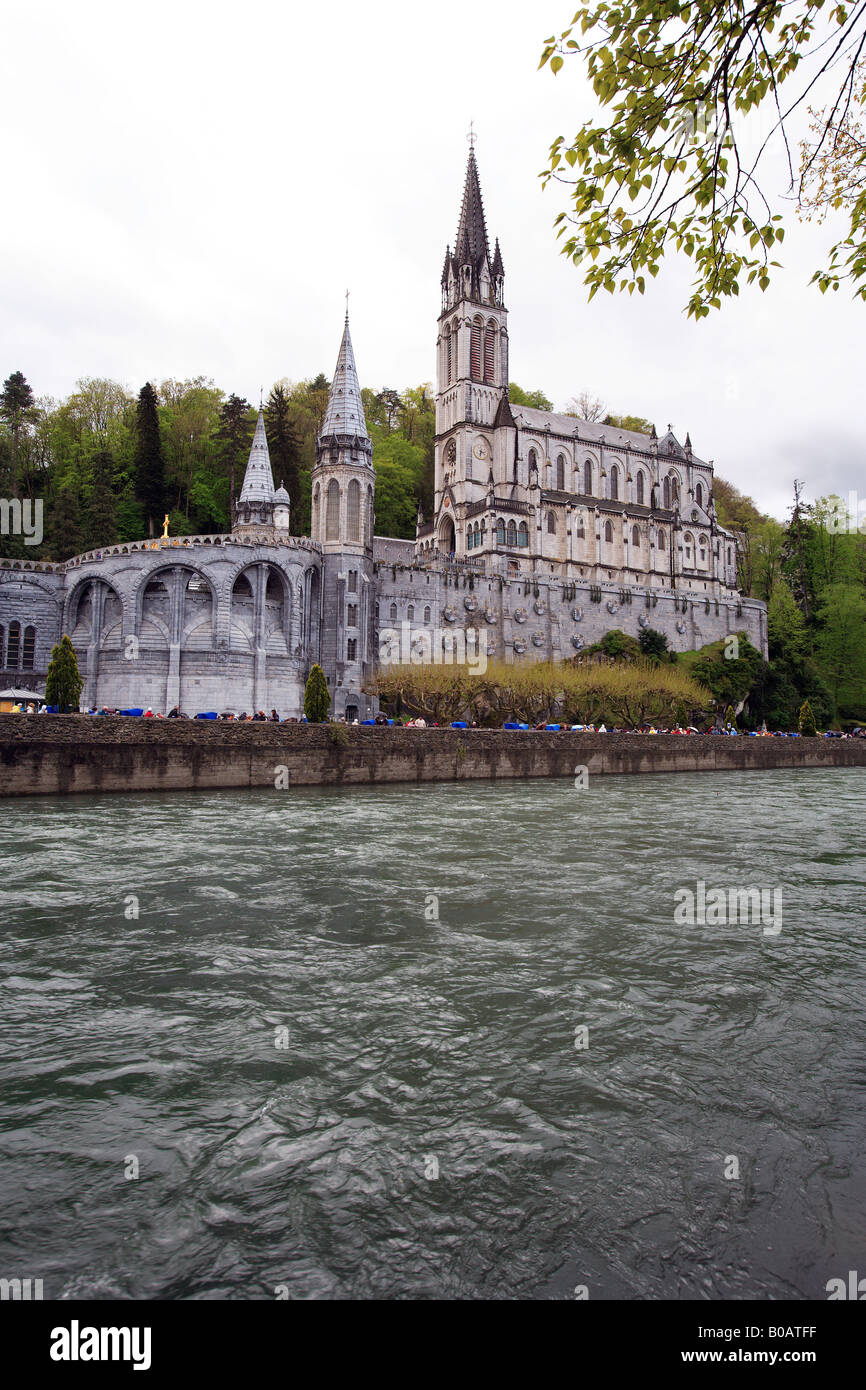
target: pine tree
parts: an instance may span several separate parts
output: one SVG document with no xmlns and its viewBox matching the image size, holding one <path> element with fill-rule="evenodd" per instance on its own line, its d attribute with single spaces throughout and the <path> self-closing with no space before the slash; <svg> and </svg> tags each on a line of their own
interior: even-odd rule
<svg viewBox="0 0 866 1390">
<path fill-rule="evenodd" d="M 0 413 L 8 425 L 12 441 L 12 465 L 13 485 L 17 484 L 17 460 L 20 437 L 23 427 L 35 415 L 35 402 L 32 389 L 21 371 L 14 371 L 6 380 L 0 393 Z"/>
<path fill-rule="evenodd" d="M 64 561 L 81 552 L 84 547 L 77 490 L 74 486 L 67 484 L 59 488 L 51 508 L 49 531 L 49 547 L 51 558 L 55 561 Z"/>
<path fill-rule="evenodd" d="M 318 664 L 314 664 L 306 684 L 304 698 L 304 715 L 309 723 L 320 723 L 327 719 L 331 701 L 324 672 Z"/>
<path fill-rule="evenodd" d="M 47 675 L 45 699 L 47 704 L 56 706 L 61 713 L 66 713 L 70 709 L 77 710 L 83 683 L 78 667 L 76 655 L 69 636 L 63 635 L 60 644 L 53 648 Z"/>
<path fill-rule="evenodd" d="M 737 729 L 736 716 L 732 705 L 729 703 L 725 711 L 724 722 L 726 729 L 729 725 L 734 731 L 738 731 Z"/>
<path fill-rule="evenodd" d="M 236 518 L 235 491 L 236 470 L 243 466 L 250 447 L 252 436 L 252 421 L 248 418 L 252 407 L 248 401 L 232 393 L 220 408 L 220 422 L 217 434 L 222 460 L 228 471 L 230 515 L 229 524 L 233 526 Z"/>
<path fill-rule="evenodd" d="M 799 732 L 802 736 L 809 737 L 813 737 L 817 735 L 817 729 L 815 720 L 809 700 L 807 698 L 800 708 L 799 712 L 798 725 Z"/>
<path fill-rule="evenodd" d="M 106 450 L 100 450 L 93 458 L 93 478 L 87 515 L 85 544 L 89 547 L 107 546 L 115 543 L 117 523 L 115 498 L 112 486 L 114 471 L 112 455 Z"/>
<path fill-rule="evenodd" d="M 156 525 L 161 525 L 164 511 L 165 477 L 164 463 L 157 408 L 157 394 L 152 384 L 148 381 L 139 393 L 137 411 L 137 434 L 135 458 L 135 482 L 136 496 L 142 504 L 147 518 L 149 536 L 154 537 Z"/>
<path fill-rule="evenodd" d="M 290 423 L 291 402 L 285 387 L 278 383 L 272 388 L 265 410 L 265 418 L 273 475 L 279 485 L 284 485 L 290 496 L 290 516 L 296 526 L 300 507 L 300 458 L 299 443 Z"/>
</svg>

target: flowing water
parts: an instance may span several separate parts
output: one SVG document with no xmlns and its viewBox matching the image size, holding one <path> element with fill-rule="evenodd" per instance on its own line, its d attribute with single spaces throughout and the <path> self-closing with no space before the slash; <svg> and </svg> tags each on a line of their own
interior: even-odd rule
<svg viewBox="0 0 866 1390">
<path fill-rule="evenodd" d="M 595 778 L 586 790 L 564 781 L 90 797 L 5 802 L 0 841 L 2 1056 L 0 1060 L 0 1276 L 43 1278 L 45 1298 L 575 1298 L 824 1298 L 826 1281 L 864 1266 L 866 953 L 864 948 L 865 772 L 844 769 Z M 782 930 L 755 921 L 689 925 L 674 920 L 675 893 L 701 880 L 710 887 L 782 889 Z"/>
</svg>

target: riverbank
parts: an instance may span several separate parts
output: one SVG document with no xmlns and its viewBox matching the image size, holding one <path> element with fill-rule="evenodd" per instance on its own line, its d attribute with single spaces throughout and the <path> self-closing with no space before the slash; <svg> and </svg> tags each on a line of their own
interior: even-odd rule
<svg viewBox="0 0 866 1390">
<path fill-rule="evenodd" d="M 189 721 L 156 721 L 116 717 L 0 715 L 0 797 L 178 789 L 361 784 L 575 776 L 575 768 L 585 767 L 590 775 L 866 766 L 866 741 L 844 740 L 657 735 L 599 734 L 541 731 L 470 730 Z"/>
</svg>

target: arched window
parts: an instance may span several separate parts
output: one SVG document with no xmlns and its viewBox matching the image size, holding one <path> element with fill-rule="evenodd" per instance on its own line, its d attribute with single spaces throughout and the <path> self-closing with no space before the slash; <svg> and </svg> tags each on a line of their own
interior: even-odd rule
<svg viewBox="0 0 866 1390">
<path fill-rule="evenodd" d="M 732 563 L 732 552 L 731 547 L 727 547 L 727 564 L 730 566 Z"/>
<path fill-rule="evenodd" d="M 326 540 L 339 540 L 339 524 L 340 494 L 339 485 L 336 479 L 331 479 L 327 489 L 326 512 Z"/>
<path fill-rule="evenodd" d="M 414 621 L 415 614 L 414 605 L 409 605 L 407 611 L 407 620 L 410 622 Z"/>
<path fill-rule="evenodd" d="M 506 532 L 504 519 L 498 518 L 496 524 L 496 532 L 497 544 L 504 545 Z"/>
<path fill-rule="evenodd" d="M 643 505 L 645 498 L 645 492 L 644 477 L 643 472 L 639 469 L 636 479 L 636 499 L 637 503 Z"/>
<path fill-rule="evenodd" d="M 669 477 L 666 477 L 663 482 L 663 505 L 664 509 L 669 510 L 671 505 L 671 490 Z"/>
<path fill-rule="evenodd" d="M 314 539 L 318 539 L 319 533 L 319 520 L 320 488 L 318 482 L 313 490 L 312 507 L 312 534 Z"/>
<path fill-rule="evenodd" d="M 611 521 L 605 521 L 604 536 L 605 542 L 610 543 L 613 539 L 613 533 Z"/>
<path fill-rule="evenodd" d="M 638 548 L 640 547 L 640 534 L 638 525 L 634 525 L 632 529 L 632 546 Z"/>
<path fill-rule="evenodd" d="M 347 499 L 347 541 L 360 541 L 360 484 L 357 479 L 351 479 L 348 486 Z"/>
<path fill-rule="evenodd" d="M 398 612 L 397 605 L 393 602 L 390 606 L 390 619 L 392 622 L 396 621 L 398 616 Z"/>
<path fill-rule="evenodd" d="M 699 507 L 703 507 L 703 489 L 701 483 L 698 481 L 696 488 L 696 502 Z"/>
<path fill-rule="evenodd" d="M 556 484 L 557 490 L 565 491 L 565 469 L 566 465 L 564 456 L 561 454 L 557 456 L 556 465 Z"/>
<path fill-rule="evenodd" d="M 374 506 L 373 487 L 368 485 L 367 494 L 366 517 L 366 545 L 372 549 L 374 530 Z"/>
<path fill-rule="evenodd" d="M 7 669 L 18 669 L 20 653 L 20 624 L 17 622 L 11 622 L 8 631 L 7 654 Z"/>
<path fill-rule="evenodd" d="M 657 542 L 659 551 L 664 551 L 666 543 L 665 540 L 665 535 L 664 531 L 660 530 L 658 531 Z"/>
<path fill-rule="evenodd" d="M 450 384 L 453 379 L 452 338 L 450 325 L 446 327 L 445 334 L 445 385 Z"/>
<path fill-rule="evenodd" d="M 692 548 L 694 544 L 694 540 L 690 532 L 684 534 L 684 548 L 685 559 L 688 563 L 692 557 Z"/>
<path fill-rule="evenodd" d="M 471 326 L 470 351 L 470 373 L 473 380 L 482 381 L 482 336 L 483 326 L 480 317 L 476 317 Z"/>
<path fill-rule="evenodd" d="M 538 457 L 536 452 L 534 449 L 530 449 L 528 457 L 528 465 L 530 472 L 538 467 Z"/>
<path fill-rule="evenodd" d="M 515 521 L 513 519 L 509 521 L 507 529 L 507 544 L 510 546 L 516 546 L 517 542 L 517 529 Z"/>
<path fill-rule="evenodd" d="M 587 496 L 592 494 L 592 465 L 591 460 L 587 459 L 584 464 L 584 492 Z"/>
<path fill-rule="evenodd" d="M 484 379 L 486 383 L 492 384 L 495 380 L 495 343 L 496 327 L 492 320 L 487 326 L 485 331 L 484 354 Z"/>
<path fill-rule="evenodd" d="M 429 606 L 425 606 L 424 613 L 424 624 L 429 625 L 431 621 L 431 609 Z"/>
<path fill-rule="evenodd" d="M 609 496 L 610 500 L 618 500 L 619 496 L 619 474 L 616 466 L 612 466 L 610 471 L 609 488 Z"/>
<path fill-rule="evenodd" d="M 553 511 L 549 511 L 547 514 L 547 532 L 550 534 L 556 534 L 556 521 Z"/>
<path fill-rule="evenodd" d="M 528 546 L 528 527 L 526 522 L 522 521 L 519 526 L 518 533 L 518 547 L 524 547 Z"/>
</svg>

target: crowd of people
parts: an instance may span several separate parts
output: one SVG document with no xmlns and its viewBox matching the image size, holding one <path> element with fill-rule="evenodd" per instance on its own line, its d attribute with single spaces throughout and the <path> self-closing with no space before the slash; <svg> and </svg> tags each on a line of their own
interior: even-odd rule
<svg viewBox="0 0 866 1390">
<path fill-rule="evenodd" d="M 798 732 L 779 730 L 769 730 L 764 722 L 759 730 L 739 730 L 733 724 L 718 722 L 712 727 L 701 730 L 692 725 L 684 726 L 678 723 L 671 727 L 646 723 L 638 727 L 606 726 L 604 722 L 580 724 L 542 722 L 532 725 L 514 722 L 504 724 L 505 728 L 580 732 L 648 735 L 667 734 L 686 736 L 801 737 Z M 137 714 L 144 718 L 169 719 L 209 718 L 223 721 L 304 724 L 308 722 L 304 715 L 280 717 L 277 710 L 235 713 L 227 712 L 191 716 L 175 706 L 165 715 L 150 708 L 140 711 L 124 711 L 104 706 L 77 711 L 89 716 L 118 716 L 125 713 Z M 449 723 L 440 725 L 435 721 L 428 721 L 421 717 L 391 717 L 379 712 L 375 718 L 364 723 L 412 728 L 449 727 Z M 43 714 L 57 712 L 42 700 L 13 702 L 10 712 L 14 714 Z M 828 738 L 866 738 L 866 728 L 858 726 L 849 731 L 829 730 L 822 735 Z M 360 720 L 342 715 L 335 722 L 357 726 Z M 455 726 L 462 728 L 478 728 L 477 721 L 460 721 Z"/>
</svg>

